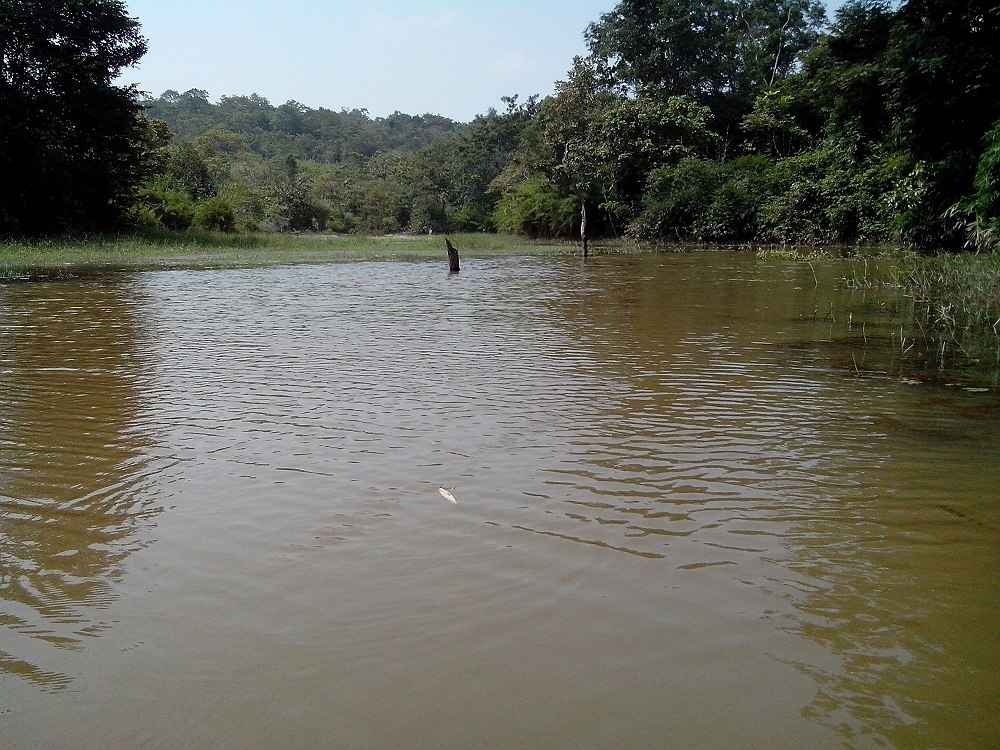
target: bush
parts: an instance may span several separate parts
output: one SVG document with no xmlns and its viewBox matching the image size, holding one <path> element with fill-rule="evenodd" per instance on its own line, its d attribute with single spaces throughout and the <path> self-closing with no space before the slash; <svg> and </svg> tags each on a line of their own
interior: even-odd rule
<svg viewBox="0 0 1000 750">
<path fill-rule="evenodd" d="M 577 200 L 564 188 L 555 185 L 544 178 L 533 178 L 505 193 L 499 202 L 494 214 L 494 221 L 500 231 L 536 238 L 566 237 L 571 234 L 577 215 Z"/>
<path fill-rule="evenodd" d="M 147 205 L 137 204 L 130 208 L 126 217 L 129 224 L 138 229 L 144 230 L 163 229 L 163 225 L 155 211 Z"/>
<path fill-rule="evenodd" d="M 760 235 L 762 226 L 762 212 L 764 205 L 780 190 L 774 162 L 769 158 L 762 156 L 743 156 L 723 164 L 720 171 L 720 183 L 703 217 L 694 227 L 695 233 L 706 239 L 723 242 L 754 240 Z"/>
<path fill-rule="evenodd" d="M 358 231 L 358 224 L 357 219 L 353 214 L 340 210 L 332 212 L 327 219 L 326 230 L 336 234 L 350 234 Z"/>
<path fill-rule="evenodd" d="M 453 231 L 460 232 L 489 232 L 496 229 L 493 217 L 488 210 L 478 206 L 466 206 L 456 210 L 449 216 L 449 223 Z"/>
<path fill-rule="evenodd" d="M 158 182 L 139 191 L 137 208 L 142 215 L 141 207 L 145 207 L 151 215 L 157 219 L 161 225 L 169 229 L 178 230 L 184 230 L 190 227 L 194 221 L 196 208 L 194 203 L 186 192 L 168 186 L 163 182 Z M 149 221 L 149 214 L 146 214 L 146 221 Z"/>
<path fill-rule="evenodd" d="M 705 214 L 721 182 L 720 167 L 713 161 L 695 158 L 687 158 L 674 165 L 657 168 L 650 173 L 642 199 L 642 209 L 639 215 L 630 225 L 630 233 L 643 238 L 671 237 L 677 239 L 684 239 L 692 235 L 695 225 L 705 223 Z"/>
<path fill-rule="evenodd" d="M 964 233 L 965 247 L 978 251 L 1000 251 L 1000 119 L 984 137 L 984 150 L 980 157 L 974 181 L 972 194 L 947 209 L 943 218 L 950 221 L 956 231 Z"/>
<path fill-rule="evenodd" d="M 771 197 L 761 209 L 763 239 L 788 244 L 814 244 L 853 243 L 859 239 L 862 213 L 875 198 L 867 193 L 856 179 L 857 168 L 851 143 L 828 141 L 818 149 L 776 162 L 775 179 L 784 188 Z"/>
<path fill-rule="evenodd" d="M 268 215 L 268 206 L 267 197 L 263 189 L 243 183 L 231 183 L 225 186 L 220 197 L 228 203 L 233 209 L 235 221 L 235 227 L 236 231 L 251 232 L 260 231 Z"/>
<path fill-rule="evenodd" d="M 226 201 L 217 197 L 208 199 L 198 206 L 194 214 L 193 226 L 200 229 L 230 232 L 234 230 L 236 222 L 235 213 L 232 206 Z"/>
</svg>

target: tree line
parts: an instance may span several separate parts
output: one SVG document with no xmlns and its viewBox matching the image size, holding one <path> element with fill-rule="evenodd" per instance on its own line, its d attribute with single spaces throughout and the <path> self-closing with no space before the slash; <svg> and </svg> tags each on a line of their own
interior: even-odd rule
<svg viewBox="0 0 1000 750">
<path fill-rule="evenodd" d="M 111 81 L 146 51 L 138 24 L 116 0 L 13 0 L 0 7 L 0 159 L 8 178 L 0 187 L 0 234 L 32 234 L 129 226 L 258 231 L 400 232 L 500 231 L 555 238 L 578 238 L 584 215 L 591 235 L 720 242 L 837 243 L 898 243 L 938 249 L 994 249 L 1000 241 L 1000 10 L 994 0 L 849 0 L 830 21 L 817 0 L 623 0 L 584 31 L 589 53 L 575 60 L 551 97 L 503 97 L 502 106 L 461 124 L 437 115 L 372 117 L 365 111 L 313 109 L 294 101 L 276 106 L 257 95 L 225 97 L 213 104 L 205 91 L 168 91 L 153 100 Z"/>
</svg>

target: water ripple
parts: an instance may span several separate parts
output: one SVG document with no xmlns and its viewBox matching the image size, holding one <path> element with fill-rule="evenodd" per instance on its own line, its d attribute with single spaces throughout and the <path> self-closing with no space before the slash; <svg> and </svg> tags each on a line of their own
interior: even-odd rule
<svg viewBox="0 0 1000 750">
<path fill-rule="evenodd" d="M 265 681 L 291 700 L 319 694 L 343 716 L 371 717 L 376 698 L 401 695 L 392 715 L 421 708 L 437 730 L 449 720 L 422 695 L 480 717 L 482 705 L 504 706 L 502 721 L 531 713 L 518 697 L 545 705 L 559 694 L 602 707 L 615 736 L 649 747 L 682 724 L 731 726 L 722 743 L 702 734 L 690 746 L 738 746 L 747 735 L 741 717 L 749 700 L 761 732 L 779 726 L 777 746 L 840 747 L 862 737 L 903 736 L 930 669 L 951 675 L 984 673 L 996 654 L 970 638 L 961 649 L 948 641 L 954 611 L 971 621 L 995 622 L 995 506 L 995 424 L 983 419 L 957 420 L 951 407 L 922 403 L 894 382 L 859 383 L 815 347 L 786 347 L 787 339 L 817 335 L 815 285 L 796 286 L 794 274 L 770 274 L 745 255 L 712 260 L 673 255 L 640 259 L 474 261 L 455 279 L 433 263 L 332 265 L 200 272 L 178 270 L 0 289 L 0 384 L 8 403 L 0 415 L 0 626 L 7 637 L 0 670 L 46 690 L 61 690 L 87 668 L 113 686 L 123 675 L 88 653 L 116 654 L 207 728 L 225 720 L 228 695 L 251 706 Z M 996 702 L 987 688 L 946 676 L 959 715 Z M 381 746 L 406 745 L 411 722 L 373 722 Z M 128 701 L 133 678 L 97 694 Z M 685 700 L 714 705 L 712 721 L 688 722 L 699 709 Z M 780 684 L 784 696 L 770 704 L 759 684 Z M 179 681 L 174 689 L 152 678 L 164 668 Z M 489 673 L 489 685 L 461 677 Z M 235 739 L 223 725 L 212 737 Z M 630 735 L 640 714 L 646 731 Z"/>
</svg>

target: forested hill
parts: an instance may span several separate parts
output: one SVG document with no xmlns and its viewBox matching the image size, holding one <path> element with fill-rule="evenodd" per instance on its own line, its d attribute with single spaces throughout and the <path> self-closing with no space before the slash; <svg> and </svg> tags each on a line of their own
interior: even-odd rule
<svg viewBox="0 0 1000 750">
<path fill-rule="evenodd" d="M 170 90 L 155 98 L 140 101 L 149 117 L 166 122 L 173 134 L 180 139 L 193 140 L 212 130 L 238 134 L 250 150 L 266 158 L 290 156 L 323 164 L 338 164 L 353 154 L 368 158 L 380 152 L 395 150 L 415 151 L 464 127 L 448 118 L 432 114 L 410 115 L 397 112 L 383 118 L 373 118 L 363 109 L 333 111 L 325 108 L 313 109 L 294 101 L 275 106 L 258 94 L 224 96 L 214 105 L 205 90 L 193 89 L 182 93 Z"/>
</svg>

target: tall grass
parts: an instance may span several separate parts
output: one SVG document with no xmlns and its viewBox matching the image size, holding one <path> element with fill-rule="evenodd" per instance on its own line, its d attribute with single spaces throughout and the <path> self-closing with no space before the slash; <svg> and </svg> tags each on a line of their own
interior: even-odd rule
<svg viewBox="0 0 1000 750">
<path fill-rule="evenodd" d="M 851 260 L 846 281 L 853 288 L 881 288 L 893 293 L 901 323 L 898 346 L 907 351 L 916 346 L 928 360 L 934 360 L 941 368 L 958 365 L 981 365 L 1000 370 L 1000 253 L 923 256 L 905 252 L 889 262 L 870 263 L 862 258 Z"/>
</svg>

